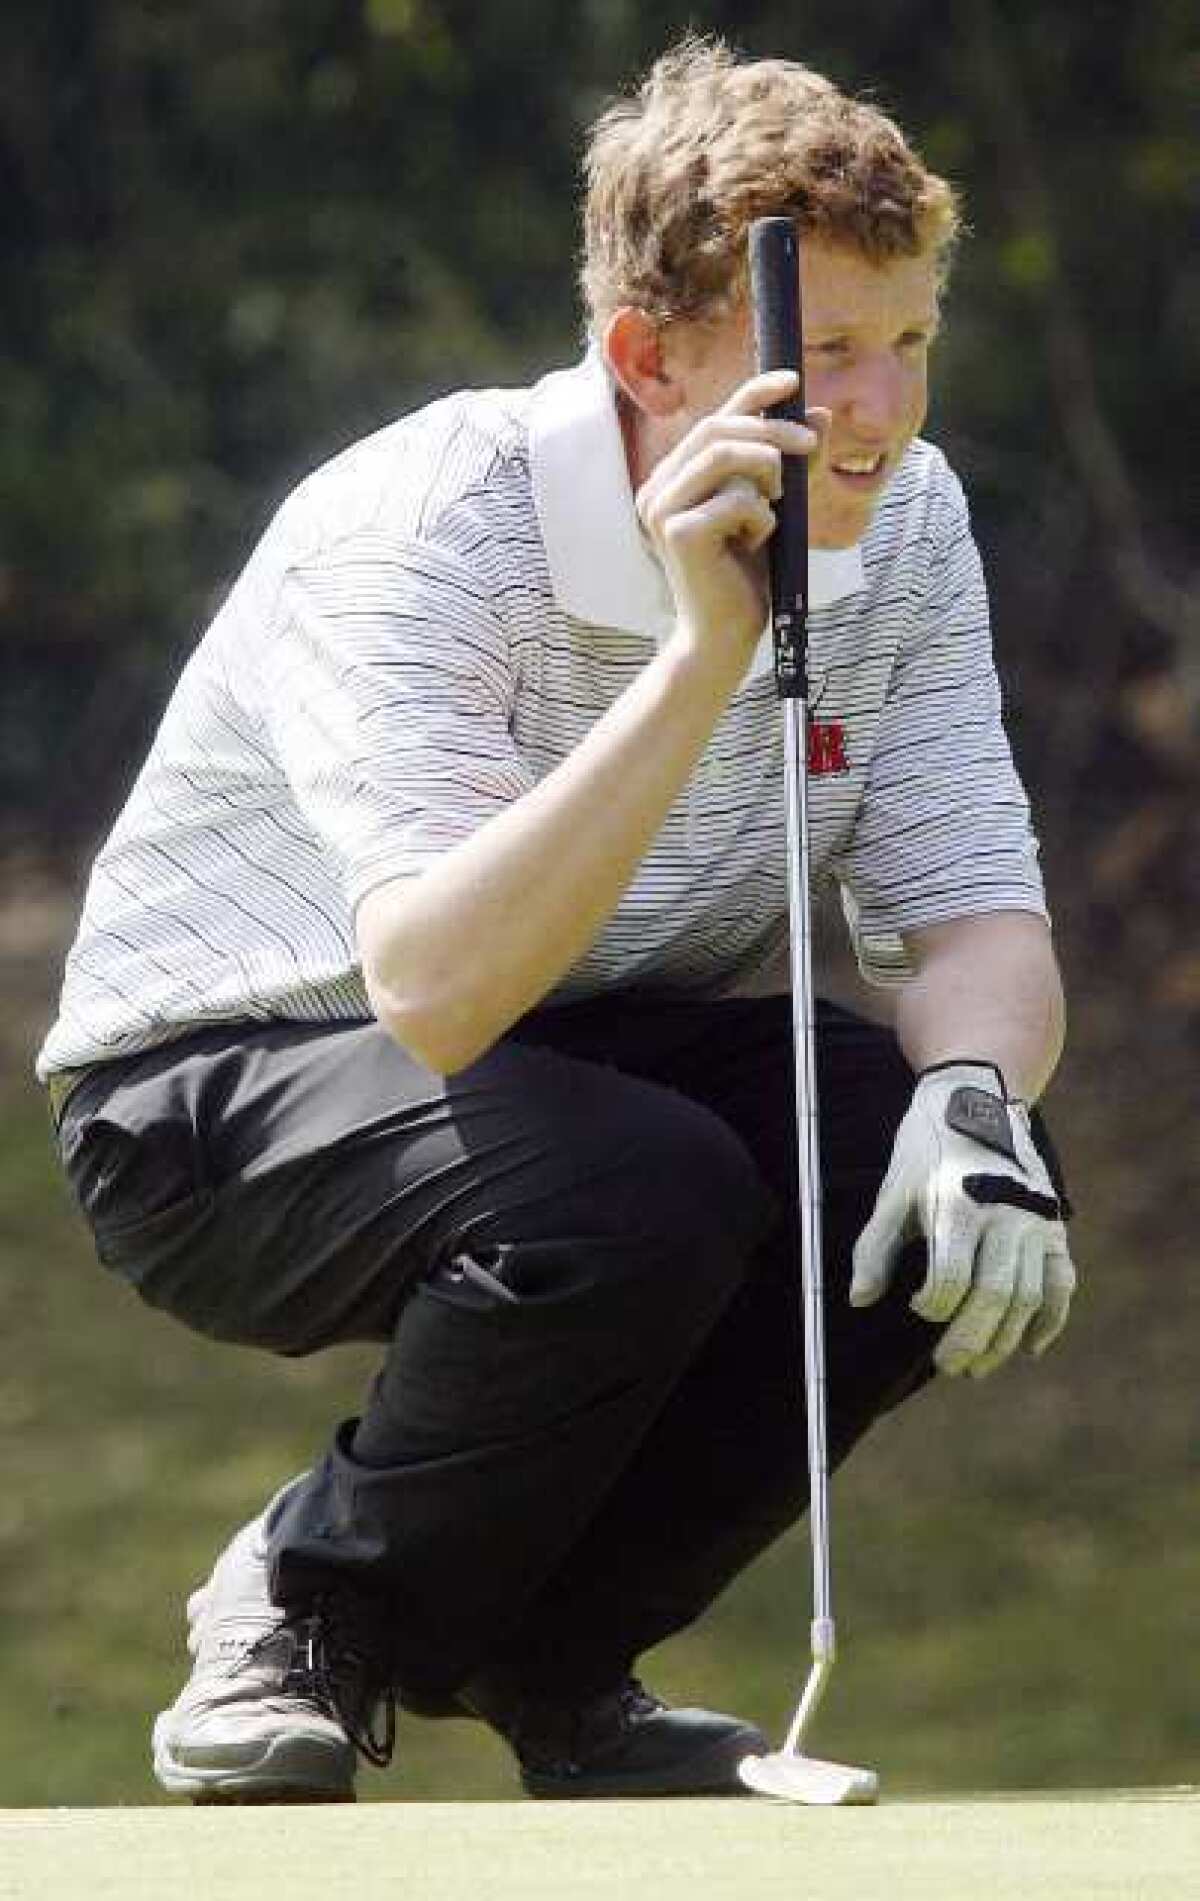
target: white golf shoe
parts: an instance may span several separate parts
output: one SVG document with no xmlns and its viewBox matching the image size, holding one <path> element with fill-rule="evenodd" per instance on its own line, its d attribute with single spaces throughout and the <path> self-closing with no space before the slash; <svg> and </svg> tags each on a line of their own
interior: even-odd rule
<svg viewBox="0 0 1200 1901">
<path fill-rule="evenodd" d="M 195 1660 L 190 1679 L 173 1705 L 158 1716 L 153 1727 L 154 1775 L 165 1790 L 201 1802 L 353 1801 L 356 1752 L 341 1712 L 347 1707 L 328 1666 L 327 1627 L 317 1619 L 287 1620 L 268 1595 L 267 1524 L 289 1487 L 237 1534 L 219 1558 L 208 1581 L 188 1599 L 188 1648 Z"/>
</svg>

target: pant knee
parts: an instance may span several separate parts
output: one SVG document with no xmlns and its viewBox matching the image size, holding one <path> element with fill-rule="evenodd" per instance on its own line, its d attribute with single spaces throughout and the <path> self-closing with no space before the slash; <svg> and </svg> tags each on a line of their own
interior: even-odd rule
<svg viewBox="0 0 1200 1901">
<path fill-rule="evenodd" d="M 689 1221 L 723 1245 L 748 1256 L 767 1233 L 776 1215 L 774 1197 L 743 1141 L 718 1118 L 705 1111 L 703 1125 L 690 1127 L 671 1182 L 676 1218 L 685 1226 Z"/>
<path fill-rule="evenodd" d="M 669 1271 L 672 1263 L 683 1277 L 710 1276 L 729 1286 L 737 1285 L 755 1251 L 778 1217 L 773 1195 L 744 1143 L 723 1121 L 700 1105 L 682 1099 L 639 1146 L 622 1185 L 621 1195 L 632 1233 L 636 1233 L 644 1249 Z"/>
</svg>

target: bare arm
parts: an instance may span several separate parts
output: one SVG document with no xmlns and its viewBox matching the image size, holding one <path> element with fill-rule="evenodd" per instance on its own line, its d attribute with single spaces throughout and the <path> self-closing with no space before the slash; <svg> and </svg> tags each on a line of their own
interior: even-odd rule
<svg viewBox="0 0 1200 1901">
<path fill-rule="evenodd" d="M 912 932 L 904 940 L 916 973 L 899 994 L 895 1019 L 898 1040 L 915 1070 L 957 1057 L 974 1057 L 997 1064 L 1011 1094 L 1032 1102 L 1043 1092 L 1058 1062 L 1064 1038 L 1065 1016 L 1061 981 L 1047 925 L 1033 913 L 1006 911 L 961 918 Z"/>
<path fill-rule="evenodd" d="M 373 1008 L 393 1036 L 431 1068 L 447 1074 L 468 1065 L 553 987 L 590 944 L 614 909 L 694 765 L 745 665 L 745 658 L 706 656 L 673 641 L 656 657 L 567 759 L 521 799 L 497 814 L 416 880 L 385 884 L 365 898 L 356 915 L 359 946 Z"/>
<path fill-rule="evenodd" d="M 653 471 L 638 495 L 639 514 L 662 554 L 677 609 L 676 629 L 666 646 L 556 770 L 415 879 L 384 884 L 360 904 L 355 922 L 365 979 L 376 1016 L 396 1039 L 433 1069 L 449 1074 L 475 1060 L 564 976 L 609 919 L 674 801 L 686 783 L 753 654 L 765 618 L 767 595 L 762 546 L 774 528 L 769 499 L 779 493 L 781 454 L 807 452 L 817 439 L 806 427 L 757 413 L 795 388 L 791 374 L 777 373 L 745 383 L 723 410 L 699 423 Z"/>
</svg>

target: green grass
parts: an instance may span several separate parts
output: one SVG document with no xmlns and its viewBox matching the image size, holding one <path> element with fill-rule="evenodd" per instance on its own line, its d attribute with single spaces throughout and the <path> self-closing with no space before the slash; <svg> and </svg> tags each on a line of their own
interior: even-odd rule
<svg viewBox="0 0 1200 1901">
<path fill-rule="evenodd" d="M 1147 1390 L 1142 1433 L 1113 1374 L 1114 1337 L 1102 1300 L 1082 1312 L 1070 1354 L 979 1387 L 938 1387 L 880 1432 L 835 1487 L 836 1593 L 843 1650 L 814 1746 L 880 1768 L 887 1793 L 1179 1783 L 1194 1780 L 1200 1684 L 1193 1617 L 1200 1597 L 1200 1503 L 1182 1433 L 1160 1423 Z M 40 1101 L 28 1090 L 0 1097 L 0 1322 L 7 1351 L 0 1386 L 0 1806 L 154 1803 L 146 1750 L 148 1716 L 176 1693 L 183 1666 L 183 1600 L 229 1534 L 284 1477 L 311 1462 L 334 1420 L 353 1410 L 375 1356 L 348 1350 L 294 1365 L 208 1344 L 142 1309 L 96 1266 L 52 1166 Z M 808 1549 L 803 1536 L 787 1540 L 745 1577 L 705 1622 L 648 1660 L 647 1675 L 666 1695 L 736 1709 L 781 1735 L 807 1671 Z M 385 1801 L 509 1797 L 515 1788 L 506 1751 L 474 1725 L 404 1722 L 396 1768 L 364 1775 L 364 1793 Z"/>
<path fill-rule="evenodd" d="M 750 1801 L 463 1805 L 166 1813 L 128 1810 L 0 1817 L 0 1896 L 7 1901 L 153 1901 L 181 1891 L 200 1901 L 257 1901 L 267 1887 L 281 1887 L 291 1901 L 429 1897 L 431 1901 L 560 1901 L 647 1895 L 659 1901 L 912 1901 L 1192 1901 L 1200 1797 L 1133 1799 L 1102 1795 L 1075 1800 L 898 1804 L 873 1810 L 818 1811 Z"/>
</svg>

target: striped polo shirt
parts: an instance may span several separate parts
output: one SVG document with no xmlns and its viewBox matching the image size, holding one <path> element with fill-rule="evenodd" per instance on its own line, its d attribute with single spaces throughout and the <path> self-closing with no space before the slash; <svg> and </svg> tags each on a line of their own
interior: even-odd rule
<svg viewBox="0 0 1200 1901">
<path fill-rule="evenodd" d="M 145 1049 L 200 1027 L 242 1022 L 363 1020 L 371 1014 L 353 939 L 354 906 L 384 880 L 413 877 L 557 766 L 636 677 L 673 625 L 670 592 L 636 519 L 610 382 L 596 355 L 527 389 L 460 392 L 380 430 L 318 469 L 282 505 L 183 671 L 141 773 L 93 868 L 55 1022 L 38 1058 L 39 1075 Z M 901 933 L 948 918 L 1006 908 L 1046 914 L 1028 808 L 1002 728 L 984 585 L 960 486 L 936 447 L 913 443 L 859 548 L 813 559 L 809 673 L 814 737 L 809 821 L 814 878 L 837 881 L 864 975 L 885 984 L 906 974 Z M 788 986 L 782 722 L 765 641 L 610 921 L 552 995 L 559 1001 L 622 987 L 712 996 Z"/>
</svg>

